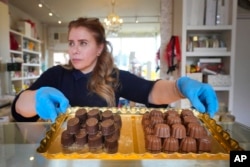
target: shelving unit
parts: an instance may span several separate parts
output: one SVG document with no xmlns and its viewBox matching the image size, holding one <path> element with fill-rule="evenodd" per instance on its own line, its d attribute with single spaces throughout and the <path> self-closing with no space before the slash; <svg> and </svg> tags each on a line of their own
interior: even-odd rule
<svg viewBox="0 0 250 167">
<path fill-rule="evenodd" d="M 211 75 L 204 74 L 204 72 L 198 70 L 194 72 L 200 72 L 202 82 L 207 82 L 212 85 L 215 90 L 219 100 L 220 106 L 225 106 L 229 112 L 234 108 L 232 107 L 234 79 L 234 69 L 236 30 L 237 1 L 238 0 L 203 0 L 199 1 L 199 5 L 203 6 L 204 10 L 198 9 L 197 1 L 191 0 L 175 0 L 174 5 L 173 34 L 179 36 L 181 43 L 182 59 L 179 74 L 181 76 L 187 76 L 191 77 L 197 74 L 190 72 L 190 65 L 196 65 L 199 70 L 198 62 L 203 58 L 221 59 L 222 67 L 222 71 L 221 75 L 228 77 L 229 83 L 219 85 L 213 85 L 210 80 L 208 81 L 203 78 L 212 78 Z M 192 19 L 208 19 L 208 15 L 211 13 L 205 13 L 209 5 L 205 3 L 213 3 L 216 2 L 216 8 L 212 10 L 214 10 L 216 14 L 215 20 L 214 24 L 207 24 L 205 20 L 200 21 L 192 21 Z M 216 21 L 219 17 L 218 16 L 219 5 L 223 5 L 224 14 L 223 17 L 227 19 L 220 23 Z M 186 99 L 180 101 L 177 105 L 183 108 L 190 107 L 190 102 Z M 218 42 L 218 46 L 211 46 L 211 41 L 214 42 L 214 41 Z M 216 74 L 213 78 L 220 80 L 220 76 Z M 195 11 L 199 11 L 202 13 L 192 13 Z M 198 42 L 198 44 L 194 42 Z"/>
<path fill-rule="evenodd" d="M 13 38 L 18 44 L 18 46 L 15 45 L 15 48 L 11 48 L 10 51 L 10 58 L 9 62 L 10 64 L 15 63 L 20 64 L 20 69 L 16 70 L 12 70 L 10 71 L 10 75 L 12 87 L 12 93 L 17 93 L 24 89 L 25 89 L 31 84 L 40 76 L 41 72 L 41 41 L 34 38 L 28 37 L 24 35 L 23 34 L 13 30 L 10 30 L 10 36 L 11 34 Z"/>
</svg>

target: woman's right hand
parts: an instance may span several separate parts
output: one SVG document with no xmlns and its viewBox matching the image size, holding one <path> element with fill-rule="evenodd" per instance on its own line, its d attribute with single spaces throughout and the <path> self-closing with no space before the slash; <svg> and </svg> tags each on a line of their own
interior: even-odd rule
<svg viewBox="0 0 250 167">
<path fill-rule="evenodd" d="M 69 102 L 67 98 L 63 95 L 63 93 L 56 89 L 52 87 L 42 87 L 36 91 L 35 98 L 36 101 L 35 106 L 37 114 L 43 119 L 46 120 L 50 120 L 53 122 L 55 122 L 57 116 L 62 113 L 65 113 L 67 109 L 69 106 Z"/>
</svg>

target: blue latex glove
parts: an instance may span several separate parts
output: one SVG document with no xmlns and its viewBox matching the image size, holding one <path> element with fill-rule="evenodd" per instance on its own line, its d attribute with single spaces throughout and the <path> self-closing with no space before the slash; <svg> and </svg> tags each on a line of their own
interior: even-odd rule
<svg viewBox="0 0 250 167">
<path fill-rule="evenodd" d="M 193 107 L 200 112 L 205 113 L 203 112 L 208 112 L 211 118 L 214 117 L 215 114 L 218 110 L 218 100 L 215 92 L 212 87 L 208 84 L 202 83 L 196 80 L 191 79 L 187 77 L 182 77 L 177 80 L 177 86 L 179 90 L 185 97 L 189 99 Z"/>
<path fill-rule="evenodd" d="M 49 120 L 49 119 L 53 122 L 55 122 L 56 117 L 61 113 L 65 113 L 67 109 L 69 106 L 69 102 L 67 98 L 58 90 L 54 88 L 50 87 L 42 87 L 36 91 L 35 100 L 36 98 L 36 111 L 39 116 L 43 119 L 45 120 Z"/>
</svg>

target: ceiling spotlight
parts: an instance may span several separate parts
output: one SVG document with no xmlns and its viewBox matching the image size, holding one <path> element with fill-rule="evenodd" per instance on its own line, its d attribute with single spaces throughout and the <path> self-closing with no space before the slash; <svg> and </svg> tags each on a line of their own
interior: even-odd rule
<svg viewBox="0 0 250 167">
<path fill-rule="evenodd" d="M 51 12 L 49 12 L 49 16 L 53 16 L 53 13 Z"/>
<path fill-rule="evenodd" d="M 39 2 L 38 7 L 42 8 L 44 6 L 42 5 L 44 4 L 40 3 Z"/>
<path fill-rule="evenodd" d="M 60 20 L 59 19 L 58 24 L 61 24 L 63 22 Z"/>
</svg>

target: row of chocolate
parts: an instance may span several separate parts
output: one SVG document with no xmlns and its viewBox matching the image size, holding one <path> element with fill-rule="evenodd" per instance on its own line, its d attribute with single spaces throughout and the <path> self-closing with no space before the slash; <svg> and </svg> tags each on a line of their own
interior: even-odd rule
<svg viewBox="0 0 250 167">
<path fill-rule="evenodd" d="M 120 115 L 109 110 L 102 111 L 98 109 L 92 109 L 88 111 L 84 108 L 80 108 L 76 110 L 74 117 L 69 118 L 67 122 L 67 128 L 62 132 L 61 137 L 61 142 L 63 149 L 67 149 L 78 148 L 74 150 L 79 150 L 79 148 L 85 148 L 89 149 L 87 151 L 93 152 L 104 151 L 108 153 L 116 153 L 118 150 L 118 142 L 120 135 L 120 131 L 122 124 L 121 117 Z"/>
<path fill-rule="evenodd" d="M 185 153 L 194 152 L 192 153 L 207 152 L 211 152 L 211 138 L 208 133 L 205 127 L 201 125 L 200 121 L 194 114 L 192 110 L 186 109 L 183 110 L 179 113 L 173 109 L 174 110 L 169 110 L 165 112 L 160 111 L 155 109 L 143 114 L 142 119 L 142 124 L 144 132 L 145 142 L 145 146 L 146 150 L 152 153 L 157 153 L 162 152 L 171 153 L 176 152 Z"/>
</svg>

